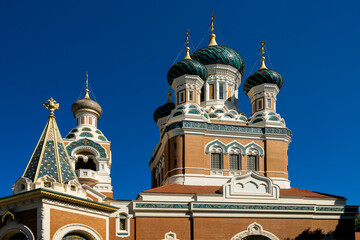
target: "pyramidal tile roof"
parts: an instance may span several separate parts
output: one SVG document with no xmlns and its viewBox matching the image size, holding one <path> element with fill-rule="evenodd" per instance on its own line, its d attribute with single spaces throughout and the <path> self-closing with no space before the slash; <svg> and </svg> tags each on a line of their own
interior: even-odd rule
<svg viewBox="0 0 360 240">
<path fill-rule="evenodd" d="M 47 175 L 48 176 L 55 179 L 58 183 L 66 183 L 67 181 L 74 180 L 78 181 L 75 172 L 71 165 L 69 156 L 66 150 L 61 136 L 53 114 L 54 110 L 57 110 L 59 105 L 51 98 L 48 103 L 44 103 L 45 107 L 51 111 L 47 124 L 33 153 L 29 162 L 24 172 L 23 177 L 29 178 L 32 182 L 36 182 L 38 179 Z M 52 100 L 52 108 L 47 105 L 51 103 Z M 53 107 L 55 102 L 55 108 Z"/>
</svg>

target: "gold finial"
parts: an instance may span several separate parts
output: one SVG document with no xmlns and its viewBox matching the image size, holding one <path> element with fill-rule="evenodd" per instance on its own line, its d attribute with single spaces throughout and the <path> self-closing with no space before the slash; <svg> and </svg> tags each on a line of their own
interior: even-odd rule
<svg viewBox="0 0 360 240">
<path fill-rule="evenodd" d="M 168 85 L 168 102 L 167 100 L 168 103 L 172 102 L 171 95 L 172 95 L 171 92 L 171 87 L 172 86 Z"/>
<path fill-rule="evenodd" d="M 54 117 L 54 111 L 59 109 L 59 103 L 58 103 L 52 98 L 50 98 L 47 102 L 43 102 L 43 104 L 46 108 L 50 110 L 50 116 L 48 117 Z"/>
<path fill-rule="evenodd" d="M 186 50 L 185 58 L 183 59 L 191 59 L 190 55 L 189 51 L 190 53 L 189 42 L 189 36 L 190 30 L 187 30 L 185 41 L 186 45 L 185 52 Z"/>
<path fill-rule="evenodd" d="M 86 82 L 85 97 L 83 98 L 87 98 L 90 99 L 89 92 L 90 92 L 88 88 L 88 72 L 86 72 Z"/>
<path fill-rule="evenodd" d="M 261 44 L 261 48 L 260 48 L 259 52 L 261 52 L 261 68 L 260 66 L 259 70 L 263 69 L 267 69 L 266 65 L 265 64 L 265 59 L 264 54 L 265 56 L 265 51 L 264 49 L 266 44 L 266 40 L 263 40 Z"/>
<path fill-rule="evenodd" d="M 218 44 L 216 42 L 216 35 L 212 32 L 214 32 L 214 22 L 215 14 L 212 14 L 210 28 L 211 26 L 211 31 L 210 40 L 208 46 L 217 46 Z"/>
</svg>

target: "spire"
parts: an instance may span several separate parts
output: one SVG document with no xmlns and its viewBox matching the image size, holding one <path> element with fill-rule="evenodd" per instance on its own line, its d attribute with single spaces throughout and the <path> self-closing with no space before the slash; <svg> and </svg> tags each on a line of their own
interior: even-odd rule
<svg viewBox="0 0 360 240">
<path fill-rule="evenodd" d="M 186 46 L 185 50 L 186 52 L 184 60 L 185 59 L 191 59 L 190 55 L 189 52 L 190 54 L 189 41 L 189 36 L 190 30 L 187 30 L 185 41 Z"/>
<path fill-rule="evenodd" d="M 260 70 L 264 69 L 268 69 L 265 64 L 265 59 L 264 54 L 265 56 L 265 51 L 264 49 L 266 44 L 266 40 L 263 40 L 261 44 L 261 47 L 259 51 L 261 54 L 261 67 L 258 69 Z"/>
<path fill-rule="evenodd" d="M 56 182 L 64 184 L 65 183 L 72 180 L 78 181 L 74 171 L 71 165 L 70 160 L 54 117 L 54 110 L 59 110 L 59 104 L 52 98 L 43 103 L 45 107 L 50 110 L 50 114 L 49 119 L 42 134 L 33 154 L 24 172 L 23 177 L 29 178 L 32 182 L 36 182 L 39 178 L 47 176 L 55 180 Z"/>
<path fill-rule="evenodd" d="M 86 82 L 85 97 L 84 98 L 90 99 L 89 92 L 90 92 L 88 86 L 88 72 L 86 72 Z"/>
<path fill-rule="evenodd" d="M 214 22 L 215 14 L 212 14 L 210 28 L 211 26 L 211 31 L 210 40 L 208 46 L 217 46 L 218 44 L 216 42 L 216 35 L 214 33 Z"/>
<path fill-rule="evenodd" d="M 167 103 L 172 103 L 171 94 L 171 88 L 169 84 L 168 86 L 168 90 L 169 88 L 168 93 L 168 99 Z"/>
</svg>

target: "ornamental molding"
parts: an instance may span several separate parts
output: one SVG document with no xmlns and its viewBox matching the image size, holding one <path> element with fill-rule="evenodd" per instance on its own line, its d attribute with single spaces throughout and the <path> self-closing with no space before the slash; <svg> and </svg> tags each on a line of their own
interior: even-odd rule
<svg viewBox="0 0 360 240">
<path fill-rule="evenodd" d="M 172 87 L 174 91 L 177 91 L 179 87 L 180 86 L 184 84 L 195 84 L 199 86 L 201 88 L 204 84 L 204 82 L 199 76 L 195 75 L 189 75 L 185 74 L 185 75 L 180 76 L 177 78 L 175 78 L 172 84 Z"/>
<path fill-rule="evenodd" d="M 201 92 L 201 89 L 198 85 L 194 84 L 183 84 L 179 86 L 178 86 L 176 90 L 179 91 L 185 89 L 193 89 L 198 91 Z"/>
<path fill-rule="evenodd" d="M 0 239 L 7 239 L 13 235 L 14 234 L 18 233 L 22 233 L 26 236 L 28 240 L 35 240 L 34 234 L 32 232 L 28 227 L 22 224 L 13 222 L 8 225 L 4 227 L 1 228 L 0 233 Z"/>
<path fill-rule="evenodd" d="M 263 83 L 263 84 L 256 86 L 252 87 L 248 93 L 248 97 L 251 99 L 257 94 L 261 93 L 262 92 L 271 92 L 276 96 L 279 92 L 280 90 L 276 84 L 267 83 Z"/>
<path fill-rule="evenodd" d="M 174 233 L 170 231 L 171 232 L 166 233 L 164 239 L 163 240 L 180 240 L 178 239 L 177 239 L 176 234 L 177 233 Z"/>
<path fill-rule="evenodd" d="M 42 202 L 47 204 L 54 205 L 59 207 L 63 207 L 76 210 L 83 211 L 90 213 L 104 215 L 108 216 L 109 213 L 107 212 L 96 209 L 90 208 L 91 207 L 86 207 L 71 203 L 56 200 L 47 198 L 43 198 Z"/>
<path fill-rule="evenodd" d="M 106 150 L 99 144 L 87 138 L 83 138 L 85 139 L 80 139 L 71 143 L 70 144 L 66 146 L 67 151 L 70 157 L 71 156 L 73 155 L 72 152 L 76 152 L 80 149 L 85 149 L 90 151 L 97 154 L 96 155 L 96 156 L 102 158 L 107 158 Z"/>
<path fill-rule="evenodd" d="M 233 148 L 238 148 L 243 156 L 247 155 L 260 155 L 262 158 L 264 155 L 264 149 L 253 141 L 250 143 L 244 146 L 235 140 L 226 145 L 224 143 L 217 139 L 214 140 L 205 145 L 205 153 L 207 154 L 211 152 L 218 153 L 224 153 L 226 156 L 229 152 L 229 151 L 235 149 Z M 221 148 L 221 152 L 219 148 Z"/>
<path fill-rule="evenodd" d="M 229 65 L 217 64 L 213 64 L 209 65 L 206 65 L 206 67 L 208 71 L 208 79 L 213 75 L 223 75 L 228 76 L 234 80 L 232 81 L 236 81 L 238 86 L 241 84 L 242 76 L 238 69 L 235 68 Z"/>
<path fill-rule="evenodd" d="M 222 190 L 224 198 L 237 198 L 235 199 L 244 198 L 256 198 L 279 199 L 280 193 L 280 187 L 274 183 L 270 178 L 263 176 L 259 175 L 255 172 L 251 172 L 244 175 L 235 176 L 230 179 L 228 183 L 224 184 Z"/>
<path fill-rule="evenodd" d="M 87 239 L 92 240 L 103 240 L 103 239 L 99 233 L 97 231 L 90 227 L 82 224 L 77 224 L 69 224 L 60 228 L 54 235 L 53 240 L 62 240 L 67 234 L 72 232 L 77 233 L 79 233 L 85 236 Z"/>
<path fill-rule="evenodd" d="M 266 237 L 270 240 L 280 240 L 275 235 L 267 231 L 263 230 L 263 227 L 259 224 L 255 222 L 248 226 L 247 230 L 240 232 L 230 239 L 233 240 L 242 240 L 249 236 L 262 236 Z"/>
</svg>

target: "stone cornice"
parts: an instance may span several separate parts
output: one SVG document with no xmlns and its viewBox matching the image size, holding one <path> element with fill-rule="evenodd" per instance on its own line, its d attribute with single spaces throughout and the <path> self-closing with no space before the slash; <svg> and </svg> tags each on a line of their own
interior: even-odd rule
<svg viewBox="0 0 360 240">
<path fill-rule="evenodd" d="M 45 189 L 40 188 L 35 190 L 29 191 L 22 193 L 6 197 L 0 199 L 0 206 L 21 202 L 32 199 L 41 198 L 45 198 L 57 200 L 65 202 L 79 205 L 91 208 L 108 212 L 112 212 L 118 210 L 118 208 L 113 206 L 108 205 L 72 196 L 66 194 L 60 193 Z"/>
</svg>

